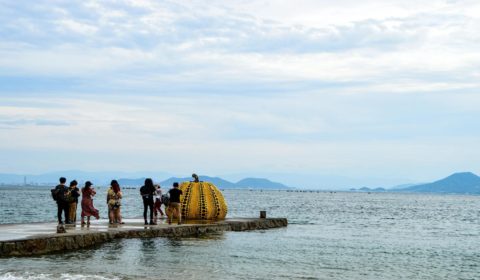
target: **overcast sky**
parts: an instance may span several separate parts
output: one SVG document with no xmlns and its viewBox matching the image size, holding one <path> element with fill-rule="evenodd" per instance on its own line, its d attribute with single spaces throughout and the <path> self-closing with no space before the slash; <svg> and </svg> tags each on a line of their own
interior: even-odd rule
<svg viewBox="0 0 480 280">
<path fill-rule="evenodd" d="M 310 174 L 339 175 L 357 178 L 377 177 L 397 181 L 430 181 L 460 170 L 480 173 L 480 1 L 342 0 L 288 0 L 88 1 L 0 1 L 0 172 L 35 173 L 66 169 L 140 171 L 165 171 L 180 175 L 195 172 L 212 175 L 239 174 Z"/>
</svg>

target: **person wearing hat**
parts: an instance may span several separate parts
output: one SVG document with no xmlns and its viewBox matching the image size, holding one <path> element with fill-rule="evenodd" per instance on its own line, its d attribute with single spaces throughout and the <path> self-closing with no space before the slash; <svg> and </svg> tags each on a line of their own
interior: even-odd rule
<svg viewBox="0 0 480 280">
<path fill-rule="evenodd" d="M 90 217 L 93 216 L 97 219 L 99 219 L 99 211 L 93 207 L 93 195 L 94 197 L 96 193 L 94 189 L 90 186 L 94 185 L 89 181 L 87 181 L 84 188 L 82 188 L 82 200 L 81 204 L 82 208 L 81 217 L 81 225 L 85 225 L 84 217 L 87 217 L 87 225 L 90 225 Z"/>
</svg>

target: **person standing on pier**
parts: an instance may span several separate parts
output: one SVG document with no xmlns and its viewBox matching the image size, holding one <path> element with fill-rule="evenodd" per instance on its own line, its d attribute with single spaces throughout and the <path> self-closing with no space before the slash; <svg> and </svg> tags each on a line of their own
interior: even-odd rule
<svg viewBox="0 0 480 280">
<path fill-rule="evenodd" d="M 150 225 L 154 225 L 155 224 L 153 218 L 154 198 L 155 192 L 156 190 L 154 186 L 153 182 L 151 178 L 147 178 L 146 180 L 145 178 L 145 184 L 140 189 L 140 194 L 142 197 L 144 208 L 144 213 L 143 213 L 145 224 L 146 225 L 148 224 L 147 219 L 147 210 L 149 207 L 150 215 Z"/>
<path fill-rule="evenodd" d="M 78 201 L 78 197 L 80 196 L 80 191 L 78 187 L 77 188 L 78 182 L 74 180 L 70 182 L 69 193 L 70 191 L 69 206 L 69 222 L 71 223 L 75 223 L 76 221 L 76 217 Z"/>
<path fill-rule="evenodd" d="M 120 224 L 124 224 L 122 221 L 120 210 L 121 206 L 122 193 L 120 187 L 120 186 L 117 180 L 112 180 L 111 183 L 111 188 L 108 190 L 107 197 L 109 212 L 109 216 L 110 224 L 118 223 Z"/>
<path fill-rule="evenodd" d="M 81 225 L 85 225 L 84 217 L 87 217 L 87 225 L 90 225 L 90 217 L 93 216 L 97 219 L 99 219 L 99 214 L 98 210 L 94 208 L 93 203 L 93 196 L 95 196 L 96 192 L 91 186 L 94 185 L 89 181 L 87 181 L 84 188 L 82 188 L 82 200 L 81 204 L 82 208 L 81 219 Z"/>
<path fill-rule="evenodd" d="M 161 201 L 162 195 L 161 185 L 155 185 L 156 189 L 155 195 L 155 199 L 154 212 L 155 220 L 157 220 L 159 212 L 162 218 L 164 215 L 163 211 L 161 209 L 162 199 Z"/>
<path fill-rule="evenodd" d="M 173 216 L 177 216 L 178 218 L 178 225 L 180 225 L 182 221 L 181 212 L 180 196 L 183 194 L 181 189 L 180 191 L 178 182 L 174 182 L 173 184 L 173 188 L 169 190 L 170 198 L 170 202 L 168 208 L 169 213 L 168 216 L 168 223 L 171 224 Z"/>
<path fill-rule="evenodd" d="M 67 200 L 68 191 L 68 187 L 65 185 L 66 181 L 66 177 L 62 177 L 58 179 L 60 184 L 55 187 L 55 189 L 57 200 L 56 198 L 57 206 L 57 214 L 58 222 L 59 224 L 63 224 L 62 217 L 62 212 L 64 213 L 65 221 L 65 223 L 69 224 L 69 204 Z"/>
</svg>

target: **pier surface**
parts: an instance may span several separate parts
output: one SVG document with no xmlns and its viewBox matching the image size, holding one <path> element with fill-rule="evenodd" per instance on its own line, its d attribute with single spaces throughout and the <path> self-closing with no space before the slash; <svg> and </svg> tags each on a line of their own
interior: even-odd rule
<svg viewBox="0 0 480 280">
<path fill-rule="evenodd" d="M 181 225 L 174 224 L 170 225 L 161 219 L 157 225 L 143 225 L 143 219 L 124 219 L 125 224 L 119 225 L 110 225 L 107 220 L 92 221 L 90 226 L 70 225 L 66 225 L 66 233 L 56 233 L 57 223 L 6 224 L 0 226 L 0 257 L 38 255 L 90 247 L 120 238 L 142 238 L 165 237 L 177 237 L 198 236 L 203 234 L 226 231 L 243 231 L 267 229 L 285 227 L 288 223 L 286 218 L 273 218 L 261 219 L 238 218 L 219 221 L 189 221 Z"/>
</svg>

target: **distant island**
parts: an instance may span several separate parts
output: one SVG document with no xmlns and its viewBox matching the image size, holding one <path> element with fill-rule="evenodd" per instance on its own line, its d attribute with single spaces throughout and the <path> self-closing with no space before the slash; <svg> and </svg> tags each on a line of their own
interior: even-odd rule
<svg viewBox="0 0 480 280">
<path fill-rule="evenodd" d="M 351 187 L 350 191 L 354 191 L 371 192 L 383 192 L 387 191 L 387 189 L 379 187 L 377 188 L 373 188 L 363 187 L 358 189 L 352 188 Z"/>
<path fill-rule="evenodd" d="M 448 193 L 467 194 L 480 194 L 480 177 L 475 174 L 471 172 L 462 172 L 460 173 L 455 173 L 447 177 L 437 181 L 431 183 L 415 185 L 400 189 L 395 190 L 397 191 L 420 192 Z"/>
<path fill-rule="evenodd" d="M 191 181 L 192 177 L 177 177 L 165 172 L 117 172 L 113 171 L 105 172 L 88 172 L 76 170 L 61 171 L 35 175 L 25 175 L 0 173 L 0 185 L 14 185 L 19 186 L 38 185 L 51 186 L 56 184 L 59 177 L 64 176 L 69 180 L 75 179 L 81 182 L 88 180 L 93 181 L 95 185 L 100 186 L 108 185 L 113 178 L 117 179 L 122 186 L 129 187 L 137 187 L 142 186 L 146 177 L 150 177 L 157 183 L 165 187 L 170 187 L 173 182 L 178 182 Z M 372 188 L 367 186 L 357 188 L 343 189 L 354 192 L 411 192 L 434 193 L 471 194 L 480 194 L 480 177 L 471 172 L 460 172 L 430 183 L 412 184 L 404 184 L 391 187 L 376 187 Z M 234 182 L 224 179 L 224 178 L 201 175 L 199 180 L 211 182 L 221 189 L 249 189 L 282 190 L 295 189 L 287 185 L 264 178 L 247 178 Z M 336 188 L 331 190 L 337 191 L 340 189 Z"/>
<path fill-rule="evenodd" d="M 372 188 L 364 187 L 357 189 L 353 188 L 349 191 L 372 192 L 412 192 L 435 193 L 469 194 L 480 194 L 480 177 L 475 174 L 471 172 L 461 172 L 459 173 L 455 173 L 445 178 L 435 181 L 431 183 L 411 185 L 411 184 L 402 187 L 398 186 L 393 188 L 388 189 L 382 188 Z"/>
<path fill-rule="evenodd" d="M 144 184 L 145 178 L 150 177 L 162 186 L 168 187 L 172 186 L 173 182 L 178 182 L 191 181 L 192 177 L 173 177 L 167 173 L 157 172 L 152 172 L 150 176 L 147 171 L 142 173 L 108 172 L 88 172 L 76 170 L 64 171 L 54 172 L 37 175 L 24 175 L 0 173 L 0 185 L 16 185 L 20 186 L 37 185 L 55 185 L 60 177 L 65 177 L 69 180 L 74 179 L 81 181 L 91 180 L 94 184 L 100 186 L 109 184 L 111 179 L 117 179 L 122 186 L 133 187 L 139 187 Z M 285 184 L 274 182 L 265 178 L 246 178 L 236 182 L 231 182 L 220 177 L 200 176 L 200 180 L 211 182 L 219 188 L 226 189 L 264 189 L 268 190 L 279 189 L 293 189 Z"/>
<path fill-rule="evenodd" d="M 207 181 L 222 189 L 284 189 L 291 189 L 291 188 L 283 184 L 276 182 L 274 182 L 264 178 L 246 178 L 239 181 L 235 183 L 218 177 L 200 176 L 200 181 Z M 190 181 L 193 179 L 190 177 L 185 177 L 181 178 L 177 177 L 172 177 L 160 182 L 160 186 L 172 186 L 173 182 L 181 182 Z M 139 186 L 143 185 L 145 178 L 140 178 L 138 179 L 119 179 L 120 184 L 128 186 Z"/>
</svg>

